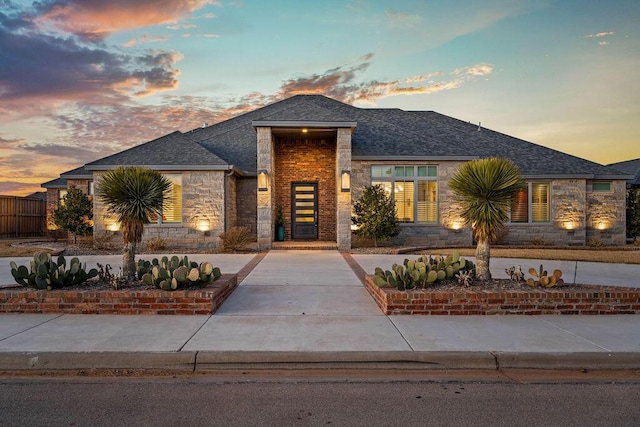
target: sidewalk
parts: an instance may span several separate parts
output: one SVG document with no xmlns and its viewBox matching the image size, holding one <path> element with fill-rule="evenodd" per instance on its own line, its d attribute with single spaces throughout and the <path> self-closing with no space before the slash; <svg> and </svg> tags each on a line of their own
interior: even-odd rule
<svg viewBox="0 0 640 427">
<path fill-rule="evenodd" d="M 611 369 L 640 367 L 640 316 L 384 316 L 338 251 L 270 251 L 243 281 L 214 316 L 159 316 L 28 314 L 0 315 L 0 370 L 111 369 L 138 369 L 205 370 L 240 364 L 291 363 L 322 364 L 367 363 L 417 363 L 422 368 L 472 369 L 521 368 Z M 529 260 L 491 259 L 492 273 L 497 277 L 504 277 L 504 268 L 514 265 L 536 266 L 542 263 L 548 269 L 561 268 L 567 281 L 589 279 L 590 284 L 615 284 L 608 272 L 626 285 L 640 287 L 640 266 Z M 194 260 L 208 260 L 221 267 L 223 273 L 236 273 L 252 259 L 253 255 L 215 255 L 189 255 Z M 352 255 L 368 273 L 376 266 L 402 262 L 406 255 Z M 0 258 L 0 283 L 11 283 L 7 260 Z M 115 267 L 119 265 L 120 257 L 94 257 Z M 81 257 L 89 266 L 96 260 Z"/>
</svg>

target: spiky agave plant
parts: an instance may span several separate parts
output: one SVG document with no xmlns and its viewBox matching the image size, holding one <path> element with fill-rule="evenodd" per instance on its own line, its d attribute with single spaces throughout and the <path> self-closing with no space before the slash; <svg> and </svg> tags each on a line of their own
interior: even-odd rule
<svg viewBox="0 0 640 427">
<path fill-rule="evenodd" d="M 107 212 L 115 216 L 121 227 L 123 234 L 123 276 L 128 280 L 135 278 L 136 270 L 135 257 L 137 245 L 141 241 L 144 230 L 144 225 L 150 223 L 153 216 L 161 212 L 164 204 L 168 201 L 172 187 L 171 181 L 158 172 L 144 167 L 120 167 L 105 173 L 99 183 L 96 190 L 97 195 L 107 207 Z"/>
<path fill-rule="evenodd" d="M 463 163 L 449 182 L 450 187 L 462 205 L 463 209 L 461 215 L 467 223 L 471 224 L 477 244 L 476 251 L 476 277 L 480 280 L 488 280 L 492 277 L 489 270 L 490 254 L 490 243 L 495 239 L 497 231 L 501 228 L 508 219 L 508 215 L 513 199 L 524 187 L 525 183 L 516 164 L 510 160 L 502 158 L 485 158 Z"/>
</svg>

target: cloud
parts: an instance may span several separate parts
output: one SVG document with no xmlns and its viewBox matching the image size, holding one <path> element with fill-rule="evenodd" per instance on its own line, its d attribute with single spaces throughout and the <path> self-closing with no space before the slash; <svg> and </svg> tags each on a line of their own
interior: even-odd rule
<svg viewBox="0 0 640 427">
<path fill-rule="evenodd" d="M 437 71 L 400 80 L 356 82 L 358 75 L 369 67 L 373 58 L 373 54 L 368 54 L 361 58 L 361 62 L 357 65 L 343 66 L 328 70 L 326 72 L 284 81 L 276 97 L 280 99 L 299 94 L 322 94 L 349 103 L 361 102 L 368 103 L 374 103 L 379 99 L 393 96 L 427 94 L 454 89 L 460 87 L 466 82 L 481 76 L 485 76 L 493 73 L 493 66 L 489 64 L 479 64 L 453 70 L 448 73 Z"/>
<path fill-rule="evenodd" d="M 169 37 L 165 36 L 158 36 L 143 34 L 142 36 L 128 40 L 123 46 L 128 47 L 132 47 L 139 44 L 146 43 L 150 43 L 163 42 L 169 40 Z"/>
<path fill-rule="evenodd" d="M 103 39 L 112 32 L 162 24 L 172 23 L 191 15 L 194 11 L 211 4 L 220 6 L 220 2 L 216 0 L 108 0 L 46 0 L 34 3 L 37 17 L 35 22 L 44 27 L 51 27 L 64 32 L 73 34 L 88 40 L 96 40 Z"/>
<path fill-rule="evenodd" d="M 203 37 L 208 38 L 218 38 L 221 36 L 218 34 L 203 34 Z"/>
<path fill-rule="evenodd" d="M 390 8 L 385 11 L 385 15 L 390 25 L 397 27 L 410 27 L 417 26 L 422 20 L 420 16 L 416 14 L 411 14 L 398 11 L 392 8 Z"/>
<path fill-rule="evenodd" d="M 590 34 L 585 36 L 585 38 L 599 38 L 613 35 L 616 33 L 612 32 L 598 32 L 600 33 Z"/>
<path fill-rule="evenodd" d="M 0 51 L 0 113 L 8 118 L 38 114 L 38 107 L 45 108 L 41 103 L 56 105 L 62 102 L 84 100 L 98 100 L 108 98 L 113 102 L 123 97 L 147 95 L 159 91 L 177 88 L 179 72 L 174 65 L 183 58 L 179 53 L 154 50 L 134 54 L 112 51 L 98 45 L 84 45 L 73 37 L 67 38 L 25 31 L 10 31 L 0 20 L 0 45 L 11 47 Z"/>
<path fill-rule="evenodd" d="M 186 131 L 199 127 L 204 122 L 211 124 L 231 118 L 279 100 L 298 94 L 321 94 L 349 103 L 365 103 L 374 104 L 379 100 L 391 96 L 427 94 L 456 89 L 473 80 L 493 73 L 493 66 L 489 64 L 477 64 L 448 71 L 444 70 L 430 71 L 396 80 L 361 80 L 362 75 L 374 64 L 375 56 L 369 53 L 351 62 L 316 73 L 284 79 L 274 93 L 250 92 L 238 97 L 179 96 L 168 93 L 160 96 L 160 102 L 152 105 L 140 103 L 135 96 L 117 95 L 121 92 L 142 95 L 149 91 L 157 91 L 170 88 L 175 84 L 177 75 L 172 72 L 174 64 L 180 59 L 177 53 L 149 50 L 146 54 L 136 57 L 137 71 L 133 70 L 101 83 L 99 79 L 95 84 L 110 91 L 110 97 L 88 96 L 94 93 L 88 90 L 84 95 L 55 109 L 42 114 L 42 127 L 47 129 L 47 136 L 40 142 L 32 142 L 0 133 L 0 147 L 7 148 L 8 154 L 0 163 L 0 180 L 30 182 L 23 189 L 7 190 L 15 194 L 37 191 L 40 183 L 53 179 L 60 173 L 91 161 L 104 157 L 177 130 Z M 18 169 L 14 165 L 25 165 Z"/>
</svg>

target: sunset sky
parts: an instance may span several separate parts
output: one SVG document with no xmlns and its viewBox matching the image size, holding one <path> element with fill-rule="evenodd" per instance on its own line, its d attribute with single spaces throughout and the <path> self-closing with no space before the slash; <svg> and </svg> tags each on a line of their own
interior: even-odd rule
<svg viewBox="0 0 640 427">
<path fill-rule="evenodd" d="M 222 1 L 212 0 L 0 0 L 0 194 L 23 195 L 42 190 L 39 185 L 70 169 L 177 130 L 185 131 L 221 120 L 299 93 L 320 93 L 360 107 L 390 107 L 408 110 L 432 110 L 603 164 L 640 157 L 640 0 L 489 0 L 483 1 L 267 0 Z"/>
</svg>

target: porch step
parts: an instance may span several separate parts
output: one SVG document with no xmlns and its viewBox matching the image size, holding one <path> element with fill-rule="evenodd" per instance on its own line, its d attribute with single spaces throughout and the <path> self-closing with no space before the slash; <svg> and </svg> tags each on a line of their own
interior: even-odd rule
<svg viewBox="0 0 640 427">
<path fill-rule="evenodd" d="M 272 242 L 272 250 L 338 250 L 337 242 L 325 241 L 285 241 L 283 242 Z"/>
</svg>

